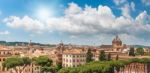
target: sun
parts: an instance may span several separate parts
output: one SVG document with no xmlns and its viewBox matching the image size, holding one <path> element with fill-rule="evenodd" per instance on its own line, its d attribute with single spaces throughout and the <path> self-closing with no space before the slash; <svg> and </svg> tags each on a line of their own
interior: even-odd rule
<svg viewBox="0 0 150 73">
<path fill-rule="evenodd" d="M 45 7 L 41 7 L 39 8 L 38 8 L 36 12 L 36 17 L 37 15 L 38 19 L 42 19 L 43 20 L 47 19 L 53 15 L 52 10 L 49 8 Z"/>
</svg>

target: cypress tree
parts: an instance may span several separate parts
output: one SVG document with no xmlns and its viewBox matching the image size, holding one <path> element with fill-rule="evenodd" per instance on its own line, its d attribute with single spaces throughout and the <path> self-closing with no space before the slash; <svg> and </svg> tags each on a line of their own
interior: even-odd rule
<svg viewBox="0 0 150 73">
<path fill-rule="evenodd" d="M 117 53 L 116 60 L 119 60 L 119 57 Z"/>
<path fill-rule="evenodd" d="M 102 50 L 101 52 L 100 50 L 99 60 L 101 61 L 105 61 L 106 59 L 106 55 L 104 50 Z"/>
<path fill-rule="evenodd" d="M 135 56 L 134 47 L 131 47 L 129 51 L 129 56 Z"/>
<path fill-rule="evenodd" d="M 92 59 L 93 55 L 91 51 L 91 49 L 88 49 L 86 58 L 86 62 L 90 62 L 94 60 Z"/>
<path fill-rule="evenodd" d="M 111 59 L 111 54 L 109 52 L 107 59 L 109 62 Z"/>
</svg>

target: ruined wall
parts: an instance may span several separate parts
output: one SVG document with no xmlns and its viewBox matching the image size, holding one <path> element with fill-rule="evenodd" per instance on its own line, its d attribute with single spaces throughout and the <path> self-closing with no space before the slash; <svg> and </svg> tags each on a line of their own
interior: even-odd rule
<svg viewBox="0 0 150 73">
<path fill-rule="evenodd" d="M 150 63 L 133 63 L 129 64 L 124 67 L 120 68 L 120 71 L 118 72 L 114 72 L 117 73 L 150 73 Z"/>
</svg>

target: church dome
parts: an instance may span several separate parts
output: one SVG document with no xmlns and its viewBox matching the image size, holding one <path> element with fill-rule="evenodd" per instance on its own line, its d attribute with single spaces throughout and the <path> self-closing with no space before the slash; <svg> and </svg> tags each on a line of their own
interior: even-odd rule
<svg viewBox="0 0 150 73">
<path fill-rule="evenodd" d="M 118 35 L 113 39 L 112 43 L 122 43 L 122 42 L 118 36 Z"/>
</svg>

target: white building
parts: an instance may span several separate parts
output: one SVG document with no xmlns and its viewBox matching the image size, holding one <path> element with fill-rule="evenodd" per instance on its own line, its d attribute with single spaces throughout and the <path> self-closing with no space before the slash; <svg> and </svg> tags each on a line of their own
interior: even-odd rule
<svg viewBox="0 0 150 73">
<path fill-rule="evenodd" d="M 86 63 L 86 52 L 83 51 L 78 49 L 70 49 L 72 50 L 67 50 L 63 52 L 62 59 L 62 63 L 63 67 L 76 67 L 82 65 Z"/>
</svg>

